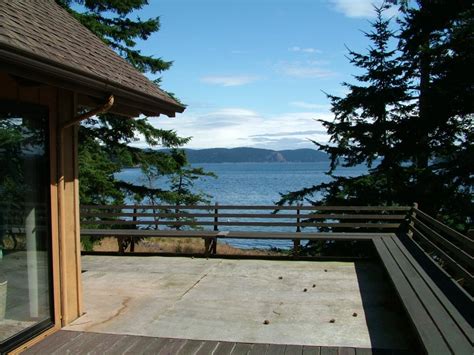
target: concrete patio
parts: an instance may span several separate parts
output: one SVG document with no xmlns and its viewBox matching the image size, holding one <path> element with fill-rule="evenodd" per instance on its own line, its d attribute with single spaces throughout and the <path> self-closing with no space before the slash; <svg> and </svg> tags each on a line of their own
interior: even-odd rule
<svg viewBox="0 0 474 355">
<path fill-rule="evenodd" d="M 164 257 L 83 256 L 83 271 L 84 307 L 87 313 L 65 329 L 92 332 L 217 341 L 372 348 L 409 349 L 412 339 L 410 328 L 380 265 L 370 261 L 349 262 L 240 260 Z"/>
</svg>

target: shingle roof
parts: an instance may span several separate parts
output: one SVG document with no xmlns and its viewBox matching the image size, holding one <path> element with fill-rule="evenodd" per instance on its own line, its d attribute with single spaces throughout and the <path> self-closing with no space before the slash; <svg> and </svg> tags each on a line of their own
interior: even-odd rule
<svg viewBox="0 0 474 355">
<path fill-rule="evenodd" d="M 43 60 L 71 71 L 93 78 L 113 87 L 119 87 L 144 96 L 148 99 L 156 99 L 162 105 L 174 112 L 183 110 L 182 106 L 134 68 L 105 44 L 97 37 L 52 0 L 0 0 L 0 48 L 21 52 L 24 56 L 30 56 L 36 60 Z"/>
</svg>

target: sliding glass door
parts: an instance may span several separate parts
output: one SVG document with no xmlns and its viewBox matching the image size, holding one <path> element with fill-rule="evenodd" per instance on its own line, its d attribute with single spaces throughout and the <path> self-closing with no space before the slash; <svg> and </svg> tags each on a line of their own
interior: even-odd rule
<svg viewBox="0 0 474 355">
<path fill-rule="evenodd" d="M 22 103 L 0 101 L 0 353 L 5 352 L 12 347 L 33 336 L 53 324 L 50 215 L 50 179 L 49 156 L 49 117 L 48 110 L 42 106 L 30 105 Z"/>
</svg>

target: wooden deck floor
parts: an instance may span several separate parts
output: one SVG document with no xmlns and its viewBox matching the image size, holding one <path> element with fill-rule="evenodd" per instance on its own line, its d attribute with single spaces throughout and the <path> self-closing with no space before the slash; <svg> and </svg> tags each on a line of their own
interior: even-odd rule
<svg viewBox="0 0 474 355">
<path fill-rule="evenodd" d="M 61 330 L 24 352 L 24 354 L 131 354 L 157 354 L 162 355 L 166 354 L 193 355 L 225 355 L 229 354 L 236 355 L 250 354 L 261 355 L 294 355 L 335 355 L 350 354 L 354 355 L 365 354 L 397 354 L 402 352 L 390 350 L 359 348 L 306 346 L 296 345 L 264 344 L 258 344 L 191 340 L 137 336 Z"/>
</svg>

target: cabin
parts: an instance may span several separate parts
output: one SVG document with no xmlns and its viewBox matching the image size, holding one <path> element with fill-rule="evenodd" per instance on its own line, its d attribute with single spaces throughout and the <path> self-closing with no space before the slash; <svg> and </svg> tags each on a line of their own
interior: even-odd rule
<svg viewBox="0 0 474 355">
<path fill-rule="evenodd" d="M 83 313 L 81 286 L 78 165 L 77 152 L 79 122 L 101 112 L 109 112 L 122 115 L 124 120 L 141 115 L 154 116 L 165 115 L 171 117 L 184 110 L 182 106 L 124 60 L 92 33 L 52 0 L 39 3 L 32 1 L 0 1 L 0 259 L 0 354 L 30 345 L 73 321 Z M 22 229 L 26 237 L 24 252 L 10 254 L 1 248 L 10 241 L 6 237 L 8 230 L 13 228 Z"/>
</svg>

